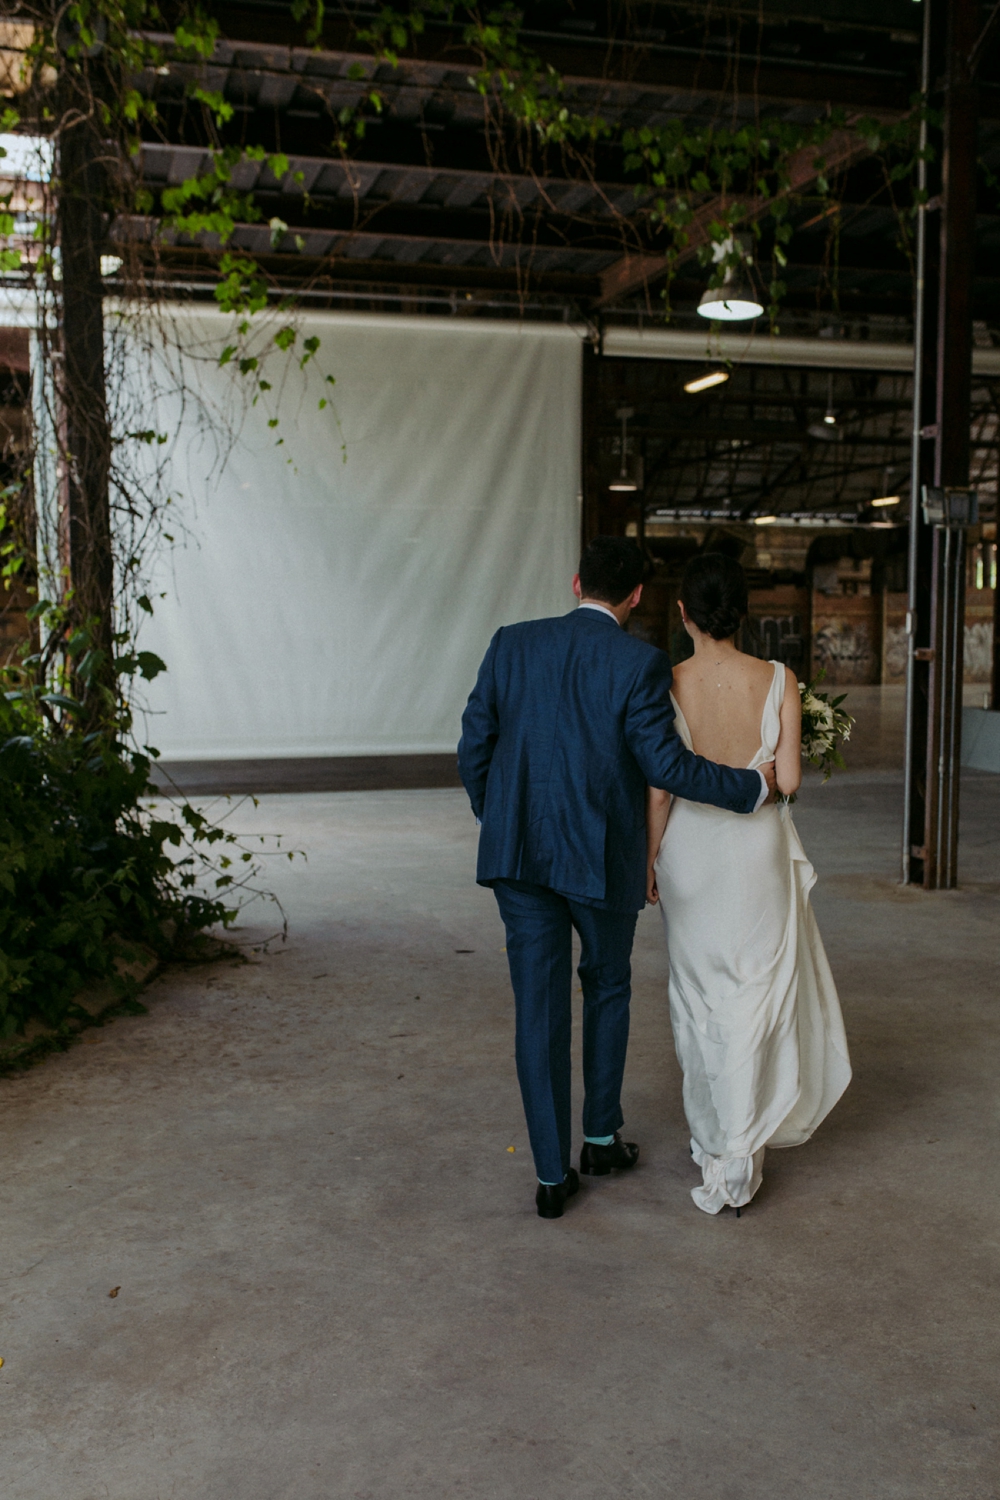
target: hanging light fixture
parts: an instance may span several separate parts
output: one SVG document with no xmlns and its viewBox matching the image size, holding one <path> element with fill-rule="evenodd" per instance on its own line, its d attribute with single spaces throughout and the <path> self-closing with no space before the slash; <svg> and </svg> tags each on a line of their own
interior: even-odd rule
<svg viewBox="0 0 1000 1500">
<path fill-rule="evenodd" d="M 827 406 L 823 420 L 825 424 L 832 426 L 836 424 L 837 419 L 833 404 L 833 374 L 831 370 L 828 376 L 828 395 Z"/>
<path fill-rule="evenodd" d="M 880 508 L 894 506 L 901 503 L 901 497 L 898 495 L 891 495 L 873 499 L 870 503 L 872 507 Z"/>
<path fill-rule="evenodd" d="M 686 383 L 683 388 L 686 393 L 697 394 L 729 380 L 729 372 L 722 370 L 714 370 Z"/>
<path fill-rule="evenodd" d="M 750 320 L 763 314 L 764 309 L 752 287 L 748 271 L 751 261 L 749 245 L 731 237 L 713 246 L 713 259 L 716 263 L 738 254 L 738 262 L 727 265 L 722 283 L 719 287 L 709 288 L 702 294 L 697 310 L 699 314 L 714 321 L 734 322 Z"/>
<path fill-rule="evenodd" d="M 630 469 L 628 462 L 628 449 L 627 426 L 628 420 L 635 415 L 633 407 L 621 407 L 615 413 L 622 423 L 620 465 L 619 474 L 609 484 L 608 489 L 615 492 L 636 492 L 640 486 L 636 476 Z"/>
</svg>

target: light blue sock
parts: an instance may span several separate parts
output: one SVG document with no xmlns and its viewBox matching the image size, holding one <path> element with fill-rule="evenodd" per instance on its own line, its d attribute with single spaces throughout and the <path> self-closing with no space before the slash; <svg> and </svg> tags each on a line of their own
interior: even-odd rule
<svg viewBox="0 0 1000 1500">
<path fill-rule="evenodd" d="M 600 1146 L 609 1146 L 614 1143 L 614 1134 L 600 1137 L 594 1137 L 584 1136 L 585 1143 L 594 1144 Z"/>
<path fill-rule="evenodd" d="M 566 1179 L 561 1179 L 559 1183 L 552 1183 L 546 1182 L 541 1179 L 538 1179 L 540 1185 L 551 1186 L 562 1185 L 562 1182 Z"/>
</svg>

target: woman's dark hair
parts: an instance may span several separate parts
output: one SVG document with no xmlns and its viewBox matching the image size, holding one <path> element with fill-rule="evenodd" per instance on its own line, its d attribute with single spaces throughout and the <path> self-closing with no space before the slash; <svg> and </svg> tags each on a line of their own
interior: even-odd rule
<svg viewBox="0 0 1000 1500">
<path fill-rule="evenodd" d="M 720 553 L 706 553 L 691 560 L 685 569 L 681 587 L 681 599 L 688 617 L 701 630 L 719 641 L 734 636 L 748 612 L 747 580 L 743 569 L 735 560 Z"/>
<path fill-rule="evenodd" d="M 578 569 L 582 591 L 585 596 L 616 606 L 624 601 L 642 581 L 644 568 L 643 557 L 636 543 L 626 538 L 600 536 L 591 541 L 584 551 Z"/>
</svg>

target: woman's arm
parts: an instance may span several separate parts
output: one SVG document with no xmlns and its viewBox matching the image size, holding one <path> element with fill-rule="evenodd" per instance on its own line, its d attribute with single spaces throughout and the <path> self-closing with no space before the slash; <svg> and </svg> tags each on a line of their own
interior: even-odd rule
<svg viewBox="0 0 1000 1500">
<path fill-rule="evenodd" d="M 655 876 L 654 865 L 666 827 L 670 804 L 670 793 L 648 786 L 646 807 L 647 845 L 647 901 L 654 905 L 659 899 Z"/>
<path fill-rule="evenodd" d="M 801 702 L 796 677 L 790 668 L 786 667 L 785 691 L 780 714 L 780 734 L 774 757 L 777 788 L 783 795 L 791 795 L 797 791 L 801 782 Z"/>
</svg>

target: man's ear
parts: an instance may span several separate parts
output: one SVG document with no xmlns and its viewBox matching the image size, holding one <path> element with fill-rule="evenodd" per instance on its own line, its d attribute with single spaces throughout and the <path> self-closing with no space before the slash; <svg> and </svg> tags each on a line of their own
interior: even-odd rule
<svg viewBox="0 0 1000 1500">
<path fill-rule="evenodd" d="M 574 575 L 572 582 L 572 589 L 574 594 L 578 599 L 582 599 L 582 591 L 579 574 L 578 573 Z"/>
<path fill-rule="evenodd" d="M 644 586 L 640 583 L 634 591 L 630 598 L 629 604 L 631 609 L 637 608 L 640 602 Z"/>
</svg>

